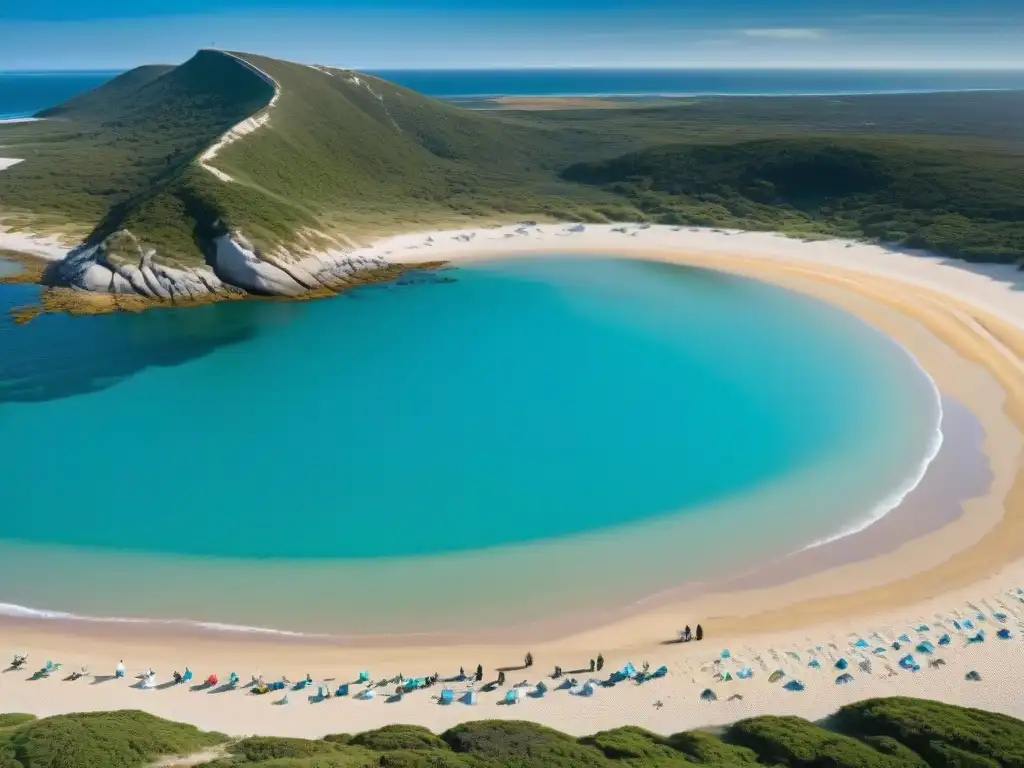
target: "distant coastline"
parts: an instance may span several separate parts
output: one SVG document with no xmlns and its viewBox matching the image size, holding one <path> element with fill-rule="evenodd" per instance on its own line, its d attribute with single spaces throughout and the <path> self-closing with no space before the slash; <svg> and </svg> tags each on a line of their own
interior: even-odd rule
<svg viewBox="0 0 1024 768">
<path fill-rule="evenodd" d="M 907 70 L 888 72 L 864 70 L 638 69 L 537 69 L 439 70 L 365 70 L 370 73 L 426 95 L 456 103 L 505 98 L 633 99 L 650 100 L 687 98 L 900 95 L 932 93 L 1024 90 L 1024 70 Z M 100 85 L 122 72 L 113 70 L 0 72 L 0 120 L 18 117 L 26 117 Z"/>
</svg>

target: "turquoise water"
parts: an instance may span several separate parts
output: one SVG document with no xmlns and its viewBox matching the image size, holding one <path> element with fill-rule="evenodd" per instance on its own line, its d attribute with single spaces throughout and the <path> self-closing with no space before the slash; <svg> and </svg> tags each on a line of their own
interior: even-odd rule
<svg viewBox="0 0 1024 768">
<path fill-rule="evenodd" d="M 548 257 L 493 261 L 411 278 L 330 300 L 301 303 L 254 302 L 86 318 L 44 316 L 21 328 L 0 320 L 0 416 L 3 507 L 10 510 L 0 540 L 0 602 L 95 615 L 170 617 L 316 631 L 421 631 L 512 617 L 543 618 L 558 607 L 620 601 L 797 549 L 864 520 L 918 470 L 934 439 L 938 408 L 933 387 L 905 352 L 857 320 L 813 300 L 755 282 L 702 270 L 628 260 Z M 28 301 L 34 288 L 0 286 L 0 310 Z M 603 564 L 583 583 L 569 576 L 596 557 Z"/>
</svg>

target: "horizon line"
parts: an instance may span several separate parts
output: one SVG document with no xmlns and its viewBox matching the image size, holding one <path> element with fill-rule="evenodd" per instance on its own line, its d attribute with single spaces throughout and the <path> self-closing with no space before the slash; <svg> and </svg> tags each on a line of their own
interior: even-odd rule
<svg viewBox="0 0 1024 768">
<path fill-rule="evenodd" d="M 327 64 L 312 62 L 318 65 L 345 70 L 369 72 L 476 72 L 559 71 L 576 70 L 602 72 L 633 71 L 695 71 L 750 72 L 795 71 L 946 72 L 1024 72 L 1024 63 L 1000 66 L 933 66 L 859 65 L 791 65 L 757 66 L 679 65 L 626 65 L 611 67 L 600 65 L 537 65 L 481 66 L 358 66 Z M 40 69 L 0 69 L 0 75 L 16 74 L 20 75 L 43 74 L 94 74 L 123 73 L 142 66 L 180 66 L 161 62 L 148 62 L 120 67 L 95 67 Z M 288 59 L 278 59 L 290 63 L 309 64 Z M 198 50 L 224 50 L 220 49 L 203 48 Z"/>
</svg>

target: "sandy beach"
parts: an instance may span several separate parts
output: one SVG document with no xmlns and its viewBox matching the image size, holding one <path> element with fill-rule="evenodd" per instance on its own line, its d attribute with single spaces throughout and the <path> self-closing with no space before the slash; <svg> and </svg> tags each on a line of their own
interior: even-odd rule
<svg viewBox="0 0 1024 768">
<path fill-rule="evenodd" d="M 1024 716 L 1024 704 L 1007 692 L 1021 684 L 1020 656 L 1024 633 L 1024 475 L 1020 474 L 1024 432 L 1024 306 L 1020 272 L 1011 266 L 975 265 L 844 241 L 797 241 L 776 235 L 664 227 L 544 224 L 447 232 L 416 233 L 388 239 L 353 254 L 404 263 L 550 253 L 647 258 L 724 270 L 777 284 L 827 301 L 859 317 L 901 343 L 933 378 L 942 394 L 965 408 L 985 433 L 981 441 L 991 479 L 988 489 L 962 503 L 961 513 L 916 535 L 911 523 L 897 546 L 858 545 L 856 535 L 829 545 L 852 556 L 813 557 L 801 568 L 779 563 L 773 578 L 737 580 L 701 597 L 637 596 L 637 604 L 615 617 L 563 626 L 556 635 L 533 636 L 527 631 L 465 642 L 407 637 L 342 646 L 255 633 L 187 632 L 169 627 L 7 617 L 0 621 L 1 653 L 29 653 L 28 671 L 0 674 L 0 710 L 42 714 L 128 707 L 234 734 L 258 733 L 309 736 L 364 730 L 392 722 L 418 723 L 439 731 L 466 719 L 525 717 L 577 735 L 629 723 L 664 734 L 758 714 L 781 713 L 817 718 L 855 699 L 897 694 L 932 698 Z M 291 692 L 289 706 L 270 706 L 281 694 L 252 695 L 241 689 L 214 693 L 182 687 L 138 691 L 133 676 L 152 666 L 161 684 L 188 665 L 200 681 L 209 674 L 301 679 L 307 674 L 331 689 L 368 668 L 372 678 L 448 676 L 483 665 L 487 683 L 501 666 L 517 667 L 528 650 L 535 658 L 534 668 L 508 670 L 506 686 L 480 695 L 477 705 L 438 706 L 439 687 L 409 694 L 399 702 L 334 699 L 309 705 L 306 690 Z M 574 696 L 561 689 L 505 707 L 497 704 L 512 683 L 545 679 L 554 665 L 585 670 L 600 652 L 607 662 L 600 679 L 629 662 L 669 668 L 663 679 L 598 688 L 592 697 Z M 700 622 L 706 634 L 702 642 L 671 643 L 679 628 Z M 25 679 L 48 659 L 64 663 L 60 672 L 38 680 Z M 839 658 L 847 659 L 851 683 L 836 685 Z M 74 682 L 62 681 L 67 673 L 86 664 L 92 674 Z M 107 679 L 122 658 L 129 672 L 126 680 Z M 792 678 L 805 683 L 800 693 L 781 689 Z M 907 653 L 913 654 L 918 671 L 899 665 Z M 716 702 L 699 700 L 706 687 L 716 691 Z M 767 682 L 775 669 L 786 673 L 781 682 Z M 968 670 L 980 673 L 981 682 L 964 679 Z M 985 642 L 967 643 L 982 628 Z M 452 683 L 457 699 L 468 684 Z M 747 667 L 754 673 L 750 679 L 735 679 Z M 725 683 L 715 675 L 728 671 L 734 679 Z M 915 650 L 925 640 L 931 651 Z"/>
</svg>

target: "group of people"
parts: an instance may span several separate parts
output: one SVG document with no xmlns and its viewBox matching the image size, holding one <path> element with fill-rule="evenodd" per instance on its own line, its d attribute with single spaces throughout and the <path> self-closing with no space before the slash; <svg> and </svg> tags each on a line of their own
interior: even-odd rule
<svg viewBox="0 0 1024 768">
<path fill-rule="evenodd" d="M 684 629 L 680 633 L 680 641 L 684 642 L 688 642 L 692 640 L 701 641 L 703 638 L 703 630 L 701 625 L 697 624 L 695 632 L 691 633 L 690 625 L 686 625 Z"/>
</svg>

